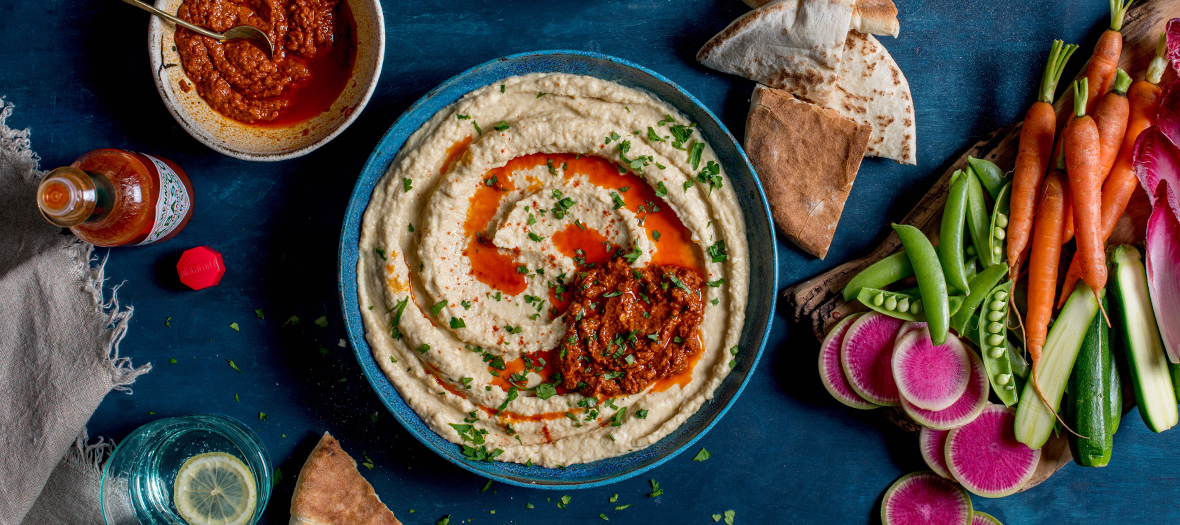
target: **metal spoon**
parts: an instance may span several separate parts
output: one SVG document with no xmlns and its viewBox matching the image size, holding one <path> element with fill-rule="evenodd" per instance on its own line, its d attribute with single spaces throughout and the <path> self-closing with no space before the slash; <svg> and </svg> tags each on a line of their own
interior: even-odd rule
<svg viewBox="0 0 1180 525">
<path fill-rule="evenodd" d="M 228 41 L 244 39 L 251 42 L 258 48 L 267 53 L 268 57 L 273 58 L 273 45 L 266 33 L 255 27 L 244 25 L 232 27 L 223 33 L 217 33 L 190 23 L 139 0 L 123 0 L 124 2 L 148 11 L 154 14 L 197 33 L 224 43 Z"/>
</svg>

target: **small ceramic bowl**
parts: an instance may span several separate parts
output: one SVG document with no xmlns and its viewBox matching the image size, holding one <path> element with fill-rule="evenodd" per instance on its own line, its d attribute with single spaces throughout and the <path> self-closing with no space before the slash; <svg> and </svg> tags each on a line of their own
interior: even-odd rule
<svg viewBox="0 0 1180 525">
<path fill-rule="evenodd" d="M 244 124 L 221 115 L 206 103 L 197 93 L 181 66 L 174 40 L 175 25 L 154 15 L 149 22 L 148 49 L 153 78 L 163 102 L 176 121 L 194 138 L 220 153 L 248 161 L 278 161 L 302 156 L 316 149 L 336 137 L 356 119 L 375 90 L 382 67 L 385 42 L 383 16 L 379 0 L 345 0 L 354 16 L 356 35 L 356 52 L 349 82 L 328 110 L 306 120 L 281 127 L 267 127 Z M 155 7 L 174 14 L 184 0 L 156 0 Z"/>
</svg>

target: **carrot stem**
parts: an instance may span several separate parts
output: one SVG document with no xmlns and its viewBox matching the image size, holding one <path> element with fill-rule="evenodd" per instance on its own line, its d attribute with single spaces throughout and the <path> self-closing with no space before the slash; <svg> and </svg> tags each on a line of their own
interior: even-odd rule
<svg viewBox="0 0 1180 525">
<path fill-rule="evenodd" d="M 1111 22 L 1110 29 L 1117 32 L 1120 32 L 1126 13 L 1130 6 L 1133 0 L 1128 0 L 1124 3 L 1120 0 L 1110 0 L 1111 12 Z"/>
<path fill-rule="evenodd" d="M 1074 52 L 1078 49 L 1077 45 L 1071 44 L 1065 45 L 1062 40 L 1054 40 L 1052 45 L 1049 59 L 1044 72 L 1037 100 L 1051 104 L 1053 103 L 1056 89 L 1068 61 Z"/>
<path fill-rule="evenodd" d="M 1073 83 L 1073 88 L 1075 97 L 1074 102 L 1074 114 L 1075 118 L 1080 118 L 1086 116 L 1086 109 L 1088 97 L 1088 78 L 1083 78 Z"/>
<path fill-rule="evenodd" d="M 1116 78 L 1111 88 L 1112 91 L 1121 95 L 1125 95 L 1127 92 L 1132 82 L 1131 77 L 1122 68 L 1117 69 Z"/>
<path fill-rule="evenodd" d="M 1155 56 L 1150 63 L 1146 76 L 1146 80 L 1152 84 L 1157 84 L 1161 81 L 1162 77 L 1168 66 L 1167 60 L 1165 58 L 1166 50 L 1166 31 L 1160 33 Z"/>
</svg>

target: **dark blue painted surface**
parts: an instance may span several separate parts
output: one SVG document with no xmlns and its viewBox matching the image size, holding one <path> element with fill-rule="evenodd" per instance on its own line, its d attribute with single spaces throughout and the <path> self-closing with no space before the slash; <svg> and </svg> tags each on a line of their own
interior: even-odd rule
<svg viewBox="0 0 1180 525">
<path fill-rule="evenodd" d="M 134 395 L 111 394 L 89 423 L 92 434 L 121 438 L 138 425 L 162 416 L 218 411 L 253 423 L 285 475 L 267 513 L 270 523 L 284 523 L 293 477 L 320 432 L 330 429 L 356 458 L 366 452 L 376 466 L 364 472 L 390 507 L 407 523 L 433 523 L 444 515 L 474 523 L 598 523 L 603 512 L 614 522 L 713 523 L 709 515 L 733 508 L 739 523 L 873 523 L 880 494 L 899 474 L 921 468 L 916 442 L 876 415 L 844 409 L 826 396 L 813 369 L 816 343 L 806 328 L 789 326 L 780 305 L 764 359 L 732 411 L 699 443 L 714 453 L 706 463 L 691 463 L 691 451 L 650 472 L 666 493 L 653 499 L 645 478 L 574 493 L 566 511 L 554 507 L 560 493 L 496 485 L 480 494 L 484 480 L 452 466 L 406 435 L 368 387 L 350 350 L 335 346 L 345 336 L 336 294 L 336 245 L 348 196 L 366 158 L 389 125 L 419 96 L 469 66 L 503 55 L 539 49 L 568 48 L 612 54 L 660 72 L 695 95 L 740 137 L 752 83 L 707 70 L 693 60 L 697 47 L 746 9 L 739 0 L 482 2 L 386 1 L 387 52 L 382 81 L 363 115 L 334 142 L 304 158 L 276 164 L 254 164 L 223 157 L 202 146 L 176 126 L 160 102 L 150 78 L 143 34 L 112 35 L 106 27 L 146 28 L 146 16 L 114 0 L 0 1 L 0 95 L 19 106 L 9 124 L 30 128 L 44 167 L 60 166 L 97 147 L 122 147 L 164 155 L 183 165 L 194 180 L 196 217 L 183 233 L 164 245 L 111 251 L 107 271 L 113 285 L 125 281 L 119 299 L 137 308 L 122 352 L 157 368 L 137 381 Z M 888 220 L 903 216 L 950 158 L 986 133 L 1020 119 L 1038 79 L 1050 38 L 1082 43 L 1084 56 L 1106 23 L 1108 3 L 1100 0 L 981 2 L 971 8 L 949 0 L 899 0 L 902 36 L 882 39 L 911 82 L 917 113 L 919 166 L 866 159 L 826 262 L 812 259 L 779 240 L 779 289 L 868 251 L 885 235 Z M 1103 469 L 1068 467 L 1039 488 L 1000 500 L 973 499 L 976 506 L 1008 523 L 1170 523 L 1180 519 L 1177 497 L 1180 430 L 1155 436 L 1131 413 L 1117 435 L 1113 465 Z M 181 250 L 203 243 L 223 252 L 229 271 L 219 287 L 197 292 L 182 290 L 172 269 Z M 281 326 L 293 314 L 304 320 L 300 326 Z M 328 317 L 327 329 L 311 324 L 321 314 Z M 266 320 L 254 319 L 254 308 L 264 309 Z M 243 374 L 226 366 L 234 358 Z"/>
</svg>

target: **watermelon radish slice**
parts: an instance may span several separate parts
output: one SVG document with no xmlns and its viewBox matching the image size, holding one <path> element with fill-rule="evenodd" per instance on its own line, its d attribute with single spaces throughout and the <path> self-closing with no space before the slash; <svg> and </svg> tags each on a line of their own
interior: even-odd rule
<svg viewBox="0 0 1180 525">
<path fill-rule="evenodd" d="M 901 405 L 906 414 L 917 423 L 936 430 L 949 430 L 971 422 L 980 414 L 986 405 L 990 389 L 987 373 L 981 359 L 972 351 L 968 351 L 968 356 L 971 361 L 971 374 L 966 391 L 952 406 L 940 411 L 930 411 L 915 407 L 905 399 L 901 398 Z"/>
<path fill-rule="evenodd" d="M 838 401 L 847 406 L 858 409 L 873 409 L 879 406 L 867 401 L 853 390 L 848 381 L 840 361 L 840 350 L 849 326 L 862 315 L 858 313 L 846 317 L 835 326 L 823 341 L 819 355 L 819 371 L 821 380 L 826 390 Z"/>
<path fill-rule="evenodd" d="M 936 474 L 949 479 L 954 480 L 947 467 L 944 455 L 946 437 L 950 431 L 932 429 L 925 427 L 920 430 L 919 439 L 921 454 L 925 462 Z"/>
<path fill-rule="evenodd" d="M 1003 525 L 1000 521 L 994 517 L 988 514 L 977 511 L 973 512 L 971 525 Z"/>
<path fill-rule="evenodd" d="M 911 331 L 922 328 L 926 328 L 928 326 L 926 322 L 918 321 L 906 321 L 901 327 L 896 337 L 899 340 Z"/>
<path fill-rule="evenodd" d="M 891 363 L 892 372 L 898 388 L 900 396 L 916 407 L 927 410 L 938 411 L 950 407 L 965 393 L 970 376 L 970 363 L 966 349 L 954 335 L 949 335 L 943 345 L 933 345 L 928 329 L 922 328 L 911 331 L 897 340 Z"/>
<path fill-rule="evenodd" d="M 875 312 L 868 312 L 852 323 L 845 335 L 841 346 L 840 357 L 841 365 L 853 390 L 864 399 L 874 404 L 886 406 L 897 406 L 900 401 L 897 386 L 892 374 L 891 363 L 896 334 L 904 321 Z"/>
<path fill-rule="evenodd" d="M 896 481 L 887 491 L 883 497 L 881 508 L 881 518 L 883 525 L 971 525 L 972 507 L 969 495 L 960 486 L 930 471 L 922 471 L 905 475 Z"/>
<path fill-rule="evenodd" d="M 982 497 L 995 498 L 1006 496 L 1016 492 L 1024 486 L 1032 476 L 1040 460 L 1041 450 L 1031 448 L 1015 439 L 1014 428 L 1016 409 L 997 405 L 990 405 L 973 421 L 949 432 L 947 438 L 945 454 L 948 467 L 953 476 L 969 491 Z"/>
</svg>

